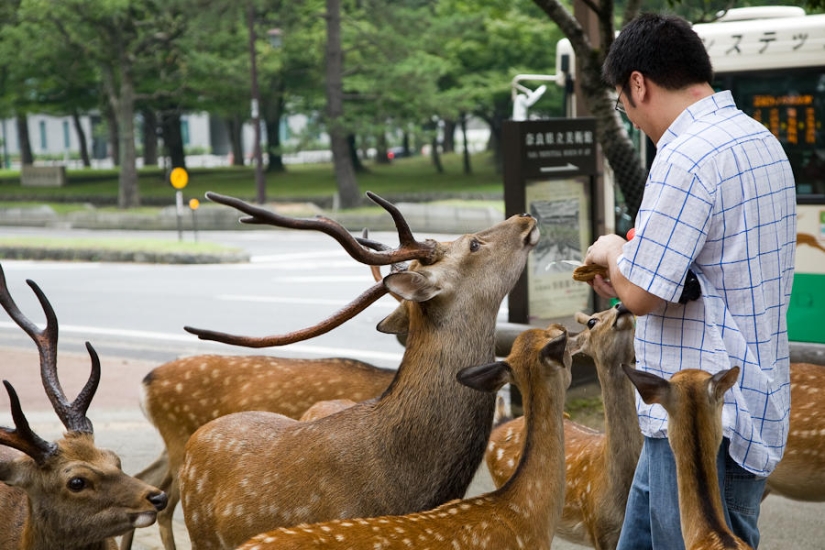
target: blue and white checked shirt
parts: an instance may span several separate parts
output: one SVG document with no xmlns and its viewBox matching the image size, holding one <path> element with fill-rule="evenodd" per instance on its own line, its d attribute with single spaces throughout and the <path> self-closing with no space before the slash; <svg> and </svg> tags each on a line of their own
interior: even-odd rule
<svg viewBox="0 0 825 550">
<path fill-rule="evenodd" d="M 625 277 L 636 285 L 665 300 L 665 304 L 637 320 L 635 346 L 638 368 L 668 378 L 680 369 L 699 368 L 712 373 L 735 366 L 741 366 L 739 383 L 726 394 L 723 412 L 724 435 L 730 439 L 731 458 L 756 475 L 768 476 L 782 457 L 788 433 L 790 404 L 789 353 L 786 316 L 792 288 L 796 234 L 795 183 L 789 162 L 778 140 L 762 125 L 738 110 L 727 90 L 694 103 L 675 120 L 657 144 L 657 154 L 650 171 L 636 223 L 634 239 L 625 244 L 617 265 Z M 641 430 L 648 437 L 666 437 L 668 415 L 660 405 L 648 406 L 636 397 Z M 694 271 L 702 287 L 702 298 L 684 305 L 678 303 L 688 268 Z"/>
</svg>

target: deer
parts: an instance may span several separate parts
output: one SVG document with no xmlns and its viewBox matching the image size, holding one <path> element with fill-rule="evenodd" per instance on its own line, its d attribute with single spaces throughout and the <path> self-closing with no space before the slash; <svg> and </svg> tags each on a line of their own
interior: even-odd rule
<svg viewBox="0 0 825 550">
<path fill-rule="evenodd" d="M 57 348 L 58 330 L 57 317 L 48 299 L 36 283 L 26 280 L 42 306 L 47 325 L 41 330 L 23 314 L 11 297 L 3 271 L 0 266 L 0 304 L 18 326 L 32 338 L 39 352 L 41 380 L 52 407 L 66 429 L 64 436 L 56 441 L 46 441 L 31 429 L 13 385 L 7 380 L 2 381 L 9 397 L 14 428 L 0 427 L 0 446 L 6 448 L 0 459 L 0 514 L 3 524 L 0 530 L 0 548 L 31 550 L 97 550 L 117 548 L 114 538 L 132 529 L 151 525 L 166 504 L 166 493 L 123 473 L 119 457 L 113 452 L 95 446 L 93 426 L 86 413 L 96 392 L 101 376 L 100 359 L 92 345 L 85 343 L 91 362 L 91 373 L 86 383 L 73 402 L 64 394 L 57 373 Z"/>
<path fill-rule="evenodd" d="M 734 534 L 726 524 L 717 474 L 716 460 L 723 437 L 722 414 L 724 395 L 738 380 L 740 369 L 736 366 L 713 374 L 697 369 L 684 369 L 674 374 L 669 381 L 651 373 L 636 370 L 626 365 L 622 366 L 646 404 L 661 404 L 668 413 L 668 440 L 673 452 L 676 467 L 679 505 L 682 536 L 687 550 L 753 549 Z"/>
<path fill-rule="evenodd" d="M 563 412 L 565 394 L 571 380 L 571 357 L 567 347 L 567 331 L 560 325 L 554 324 L 544 329 L 528 329 L 517 336 L 508 357 L 502 361 L 463 369 L 457 373 L 458 382 L 480 391 L 495 393 L 506 383 L 514 383 L 522 391 L 526 423 L 525 448 L 515 472 L 500 489 L 470 499 L 450 501 L 431 510 L 406 515 L 334 520 L 327 522 L 284 527 L 258 535 L 240 546 L 241 550 L 279 550 L 377 548 L 388 550 L 418 548 L 437 550 L 478 547 L 502 550 L 525 548 L 533 550 L 550 550 L 555 524 L 561 515 L 565 484 Z"/>
<path fill-rule="evenodd" d="M 173 517 L 179 498 L 178 472 L 183 461 L 185 445 L 191 435 L 201 426 L 218 417 L 237 412 L 256 410 L 267 411 L 298 419 L 315 403 L 347 399 L 351 403 L 377 397 L 389 386 L 395 373 L 392 369 L 381 368 L 355 359 L 343 358 L 299 359 L 257 355 L 226 356 L 209 354 L 180 358 L 156 367 L 141 382 L 141 410 L 163 439 L 164 449 L 158 459 L 134 476 L 168 493 L 168 505 L 158 516 L 158 530 L 165 550 L 174 550 Z M 132 545 L 134 532 L 128 532 L 121 539 L 120 550 L 128 550 Z"/>
<path fill-rule="evenodd" d="M 765 497 L 773 493 L 793 500 L 825 502 L 825 418 L 820 414 L 821 402 L 817 395 L 825 384 L 825 366 L 808 363 L 795 362 L 790 364 L 791 406 L 788 436 L 784 455 L 773 472 L 767 478 Z"/>
<path fill-rule="evenodd" d="M 178 472 L 183 460 L 185 444 L 196 429 L 219 416 L 249 410 L 264 410 L 304 421 L 326 416 L 360 401 L 376 397 L 388 387 L 394 376 L 394 370 L 375 366 L 359 360 L 339 357 L 314 359 L 297 359 L 257 355 L 220 355 L 208 354 L 176 359 L 153 369 L 141 382 L 141 410 L 163 438 L 164 449 L 156 460 L 134 476 L 164 490 L 168 495 L 168 505 L 158 516 L 158 530 L 165 550 L 176 550 L 173 523 L 174 513 L 180 498 Z M 370 239 L 366 228 L 358 242 L 379 250 L 389 248 Z M 134 534 L 133 530 L 121 538 L 121 550 L 131 550 Z M 369 266 L 376 283 L 383 279 L 379 267 Z M 403 266 L 396 265 L 391 268 L 396 271 Z"/>
<path fill-rule="evenodd" d="M 565 418 L 564 425 L 566 464 L 566 486 L 562 517 L 556 525 L 557 535 L 569 541 L 601 550 L 616 548 L 624 517 L 626 502 L 643 442 L 637 419 L 634 388 L 622 369 L 621 364 L 634 362 L 635 316 L 620 302 L 615 307 L 589 315 L 578 311 L 573 318 L 586 328 L 568 340 L 572 353 L 584 353 L 594 359 L 604 405 L 604 432 L 596 431 Z M 521 416 L 494 429 L 484 456 L 495 486 L 502 487 L 512 475 L 524 448 L 525 418 Z"/>
<path fill-rule="evenodd" d="M 279 345 L 315 336 L 339 325 L 388 292 L 402 299 L 398 307 L 377 325 L 380 332 L 407 334 L 404 354 L 392 382 L 381 396 L 311 422 L 300 422 L 267 412 L 244 412 L 223 416 L 199 428 L 188 440 L 179 479 L 184 517 L 194 548 L 233 548 L 255 535 L 275 527 L 345 518 L 403 514 L 426 510 L 464 495 L 482 459 L 492 424 L 495 396 L 477 393 L 454 380 L 460 368 L 494 361 L 496 317 L 501 301 L 516 283 L 539 236 L 536 219 L 527 214 L 512 216 L 488 229 L 458 237 L 451 242 L 417 241 L 397 207 L 370 192 L 368 196 L 392 215 L 400 240 L 398 248 L 375 250 L 360 243 L 344 227 L 328 218 L 293 219 L 224 195 L 209 193 L 206 197 L 249 214 L 240 221 L 324 232 L 337 240 L 353 258 L 368 265 L 388 265 L 409 262 L 402 270 L 390 273 L 338 313 L 312 327 L 284 335 L 257 338 L 183 327 L 201 338 L 250 347 Z"/>
</svg>

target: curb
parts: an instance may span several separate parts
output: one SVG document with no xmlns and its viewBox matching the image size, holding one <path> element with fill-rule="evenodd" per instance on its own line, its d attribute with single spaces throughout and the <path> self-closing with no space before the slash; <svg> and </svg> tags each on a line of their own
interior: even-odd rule
<svg viewBox="0 0 825 550">
<path fill-rule="evenodd" d="M 250 256 L 244 252 L 210 253 L 163 252 L 117 250 L 41 248 L 31 247 L 0 247 L 0 259 L 17 260 L 77 261 L 92 262 L 137 263 L 170 264 L 201 264 L 244 263 L 249 262 Z"/>
</svg>

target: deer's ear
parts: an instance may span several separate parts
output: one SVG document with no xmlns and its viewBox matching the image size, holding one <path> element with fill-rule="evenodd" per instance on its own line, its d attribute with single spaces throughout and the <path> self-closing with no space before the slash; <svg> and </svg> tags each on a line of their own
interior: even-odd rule
<svg viewBox="0 0 825 550">
<path fill-rule="evenodd" d="M 406 303 L 402 302 L 391 314 L 378 323 L 377 330 L 382 333 L 389 334 L 407 334 L 409 331 L 409 317 Z"/>
<path fill-rule="evenodd" d="M 574 318 L 577 323 L 584 325 L 586 325 L 590 318 L 590 315 L 585 314 L 584 312 L 579 311 L 574 314 Z"/>
<path fill-rule="evenodd" d="M 716 400 L 721 400 L 725 392 L 727 392 L 737 382 L 740 371 L 739 367 L 733 367 L 730 369 L 721 371 L 713 375 L 708 382 L 708 391 L 710 395 L 715 397 Z"/>
<path fill-rule="evenodd" d="M 18 458 L 0 453 L 0 481 L 10 486 L 19 487 L 25 486 L 26 480 L 30 478 L 29 471 L 34 465 L 34 461 L 27 458 L 24 458 L 22 454 Z"/>
<path fill-rule="evenodd" d="M 493 363 L 465 368 L 457 373 L 457 378 L 460 383 L 476 390 L 491 393 L 497 392 L 502 387 L 513 380 L 513 374 L 509 365 L 503 361 L 499 361 Z"/>
<path fill-rule="evenodd" d="M 564 364 L 565 352 L 567 348 L 568 336 L 566 332 L 565 332 L 551 340 L 543 347 L 540 354 L 541 356 L 541 360 L 545 362 L 549 361 Z"/>
<path fill-rule="evenodd" d="M 669 395 L 670 389 L 670 383 L 666 380 L 653 374 L 637 370 L 626 364 L 622 364 L 623 370 L 637 389 L 643 401 L 647 404 L 663 404 Z"/>
<path fill-rule="evenodd" d="M 567 348 L 570 354 L 574 355 L 582 350 L 584 342 L 587 339 L 583 336 L 584 332 L 583 330 L 582 332 L 569 336 L 567 342 Z"/>
<path fill-rule="evenodd" d="M 384 284 L 389 291 L 403 299 L 415 302 L 424 302 L 429 300 L 436 296 L 441 292 L 441 288 L 433 283 L 425 276 L 420 273 L 412 271 L 405 271 L 407 272 L 393 273 L 384 278 Z"/>
</svg>

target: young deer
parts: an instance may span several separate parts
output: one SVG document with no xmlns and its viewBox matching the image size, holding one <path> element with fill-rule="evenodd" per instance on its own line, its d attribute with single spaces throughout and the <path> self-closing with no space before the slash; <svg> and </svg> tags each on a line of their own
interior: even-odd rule
<svg viewBox="0 0 825 550">
<path fill-rule="evenodd" d="M 341 226 L 329 219 L 293 220 L 237 200 L 210 194 L 211 199 L 232 205 L 254 217 L 245 221 L 324 231 L 337 239 L 354 258 L 369 265 L 384 265 L 415 259 L 406 270 L 389 274 L 342 313 L 316 327 L 283 336 L 254 339 L 187 328 L 200 336 L 231 343 L 259 346 L 293 342 L 336 326 L 388 291 L 403 299 L 398 308 L 378 325 L 381 332 L 407 332 L 406 347 L 402 362 L 388 390 L 377 400 L 362 402 L 329 417 L 302 423 L 268 412 L 245 412 L 222 417 L 200 428 L 189 440 L 180 478 L 184 518 L 195 548 L 232 548 L 256 534 L 277 527 L 332 519 L 409 513 L 428 509 L 463 496 L 483 456 L 492 423 L 495 395 L 480 395 L 454 381 L 460 368 L 494 361 L 495 327 L 499 305 L 521 274 L 528 254 L 539 238 L 536 220 L 528 215 L 514 216 L 489 229 L 442 244 L 435 241 L 416 242 L 398 209 L 382 199 L 369 195 L 392 214 L 399 231 L 400 248 L 375 252 L 362 245 Z"/>
<path fill-rule="evenodd" d="M 822 401 L 818 394 L 825 385 L 825 366 L 806 363 L 791 363 L 790 368 L 791 398 L 790 426 L 785 451 L 782 459 L 767 480 L 766 494 L 775 494 L 791 499 L 806 501 L 825 501 L 825 417 L 820 413 Z"/>
<path fill-rule="evenodd" d="M 468 367 L 457 374 L 461 383 L 481 391 L 495 392 L 508 382 L 514 383 L 522 390 L 526 422 L 525 451 L 515 472 L 504 486 L 493 492 L 466 500 L 454 500 L 429 511 L 400 516 L 387 516 L 365 519 L 348 519 L 284 528 L 258 535 L 239 548 L 243 550 L 303 550 L 309 548 L 346 549 L 394 549 L 427 548 L 431 550 L 452 550 L 456 548 L 472 548 L 549 550 L 555 526 L 561 513 L 564 490 L 564 443 L 562 422 L 565 393 L 571 379 L 571 357 L 566 348 L 567 333 L 562 326 L 552 325 L 546 329 L 530 329 L 517 336 L 507 360 L 476 367 Z"/>
<path fill-rule="evenodd" d="M 674 374 L 669 381 L 650 373 L 635 370 L 624 364 L 626 374 L 636 387 L 645 403 L 662 405 L 668 413 L 668 440 L 675 458 L 682 536 L 687 550 L 752 549 L 748 545 L 731 532 L 725 521 L 717 475 L 716 460 L 723 436 L 721 416 L 725 392 L 737 382 L 740 369 L 736 367 L 713 374 L 697 369 L 685 369 Z"/>
<path fill-rule="evenodd" d="M 586 327 L 569 342 L 571 353 L 585 353 L 594 359 L 601 388 L 605 414 L 604 432 L 598 432 L 566 419 L 564 423 L 566 460 L 566 489 L 562 517 L 557 526 L 557 534 L 566 540 L 598 549 L 615 549 L 621 528 L 628 494 L 642 445 L 635 404 L 635 392 L 620 364 L 634 362 L 634 347 L 635 319 L 631 312 L 620 304 L 612 308 L 589 316 L 579 311 L 574 318 Z M 523 449 L 524 417 L 519 417 L 493 430 L 485 457 L 487 465 L 496 486 L 501 487 L 512 475 Z"/>
<path fill-rule="evenodd" d="M 296 359 L 262 356 L 239 356 L 199 355 L 171 361 L 152 370 L 143 380 L 141 405 L 146 416 L 159 432 L 165 445 L 164 451 L 152 464 L 134 476 L 165 491 L 169 496 L 168 506 L 158 516 L 158 527 L 165 550 L 175 550 L 172 526 L 174 511 L 179 501 L 178 472 L 183 460 L 185 445 L 191 435 L 201 426 L 218 417 L 237 412 L 256 410 L 267 411 L 298 419 L 316 402 L 346 398 L 355 402 L 377 397 L 388 387 L 395 374 L 393 370 L 380 368 L 357 360 L 344 358 Z M 130 549 L 134 534 L 130 532 L 121 539 L 121 550 Z"/>
<path fill-rule="evenodd" d="M 92 423 L 85 415 L 100 380 L 100 361 L 93 347 L 87 343 L 92 365 L 91 375 L 75 401 L 70 402 L 61 388 L 56 369 L 58 328 L 56 315 L 41 289 L 32 281 L 27 281 L 39 300 L 46 317 L 46 328 L 41 330 L 22 314 L 10 295 L 3 272 L 0 267 L 0 303 L 9 315 L 34 341 L 39 351 L 42 383 L 54 410 L 68 431 L 64 437 L 54 442 L 46 441 L 32 431 L 24 414 L 16 392 L 8 381 L 3 381 L 10 400 L 14 428 L 0 428 L 0 445 L 15 449 L 21 453 L 4 452 L 0 465 L 0 548 L 34 550 L 92 550 L 116 548 L 114 537 L 132 529 L 151 525 L 166 504 L 166 494 L 125 474 L 116 455 L 95 446 Z"/>
</svg>

